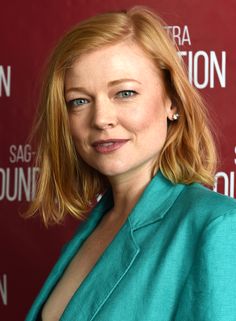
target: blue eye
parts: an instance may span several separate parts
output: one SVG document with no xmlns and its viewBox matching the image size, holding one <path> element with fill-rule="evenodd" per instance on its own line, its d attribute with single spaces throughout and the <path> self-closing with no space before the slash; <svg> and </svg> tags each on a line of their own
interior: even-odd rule
<svg viewBox="0 0 236 321">
<path fill-rule="evenodd" d="M 137 94 L 137 92 L 133 90 L 123 90 L 119 92 L 116 94 L 117 97 L 122 98 L 128 98 Z"/>
<path fill-rule="evenodd" d="M 67 105 L 68 107 L 73 108 L 77 107 L 82 106 L 89 103 L 89 100 L 84 98 L 79 98 L 71 100 L 67 103 Z"/>
</svg>

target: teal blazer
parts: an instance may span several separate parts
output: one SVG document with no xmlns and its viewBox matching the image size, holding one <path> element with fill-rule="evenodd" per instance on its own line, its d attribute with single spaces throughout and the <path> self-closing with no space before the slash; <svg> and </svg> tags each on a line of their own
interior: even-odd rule
<svg viewBox="0 0 236 321">
<path fill-rule="evenodd" d="M 174 185 L 159 172 L 152 180 L 116 236 L 74 295 L 65 310 L 60 320 L 65 321 L 218 321 L 236 321 L 236 204 L 235 200 L 211 191 L 199 184 L 184 185 L 180 184 Z M 64 249 L 61 256 L 50 274 L 27 316 L 25 321 L 32 321 L 36 320 L 40 310 L 52 290 L 62 275 L 65 269 L 84 241 L 93 231 L 103 216 L 113 205 L 112 192 L 107 192 L 89 216 L 88 220 L 80 225 L 77 233 Z"/>
</svg>

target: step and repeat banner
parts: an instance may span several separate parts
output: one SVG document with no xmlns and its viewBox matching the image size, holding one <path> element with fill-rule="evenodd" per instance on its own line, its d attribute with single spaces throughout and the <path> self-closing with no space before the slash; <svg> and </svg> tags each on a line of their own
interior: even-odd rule
<svg viewBox="0 0 236 321">
<path fill-rule="evenodd" d="M 207 102 L 210 115 L 216 126 L 221 161 L 217 172 L 215 190 L 232 197 L 236 197 L 236 179 L 235 175 L 236 157 L 236 105 L 235 101 L 236 83 L 236 45 L 235 38 L 236 0 L 219 1 L 215 0 L 202 1 L 196 0 L 172 0 L 144 1 L 118 0 L 103 1 L 81 0 L 17 1 L 1 3 L 0 36 L 0 179 L 0 290 L 0 321 L 22 321 L 26 313 L 57 257 L 63 244 L 71 237 L 78 225 L 76 221 L 69 219 L 62 225 L 45 229 L 38 218 L 26 220 L 21 215 L 34 196 L 35 182 L 39 169 L 34 166 L 35 151 L 28 140 L 33 118 L 37 105 L 39 88 L 44 64 L 51 50 L 61 35 L 73 25 L 86 18 L 100 12 L 129 8 L 134 5 L 145 5 L 157 11 L 168 23 L 168 30 L 179 47 L 180 54 L 187 64 L 190 81 L 202 94 Z"/>
</svg>

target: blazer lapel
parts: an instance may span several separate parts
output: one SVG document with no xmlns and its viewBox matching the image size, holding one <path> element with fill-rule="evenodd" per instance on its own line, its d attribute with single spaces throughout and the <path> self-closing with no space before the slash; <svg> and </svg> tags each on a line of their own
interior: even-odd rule
<svg viewBox="0 0 236 321">
<path fill-rule="evenodd" d="M 100 258 L 97 263 L 76 292 L 65 310 L 60 320 L 63 321 L 90 321 L 94 319 L 99 311 L 105 303 L 132 265 L 140 250 L 134 239 L 129 221 L 128 219 Z"/>
<path fill-rule="evenodd" d="M 135 260 L 140 250 L 134 238 L 134 231 L 163 218 L 167 211 L 173 204 L 183 188 L 181 184 L 174 185 L 164 178 L 160 171 L 146 189 L 125 223 L 95 265 L 73 296 L 65 310 L 60 320 L 63 321 L 92 321 L 96 316 L 109 297 L 130 268 Z M 53 269 L 25 321 L 31 321 L 35 320 L 43 304 L 58 281 L 66 268 L 79 249 L 85 239 L 92 233 L 104 214 L 113 206 L 112 194 L 111 191 L 105 194 L 86 222 L 81 225 L 76 235 L 67 246 L 61 257 Z"/>
<path fill-rule="evenodd" d="M 101 309 L 131 267 L 139 253 L 140 249 L 134 237 L 134 231 L 138 229 L 146 226 L 162 219 L 168 211 L 185 186 L 180 184 L 175 185 L 170 182 L 159 172 L 153 179 L 147 187 L 135 207 L 130 214 L 125 223 L 100 258 L 92 270 L 85 279 L 70 301 L 63 314 L 60 321 L 90 321 L 94 320 Z"/>
</svg>

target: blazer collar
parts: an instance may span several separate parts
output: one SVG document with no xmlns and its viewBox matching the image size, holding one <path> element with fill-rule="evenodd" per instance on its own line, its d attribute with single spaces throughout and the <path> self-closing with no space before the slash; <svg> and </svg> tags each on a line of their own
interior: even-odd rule
<svg viewBox="0 0 236 321">
<path fill-rule="evenodd" d="M 160 170 L 153 178 L 144 191 L 136 205 L 133 209 L 129 216 L 129 219 L 132 227 L 134 231 L 135 230 L 145 226 L 163 218 L 167 212 L 175 202 L 177 198 L 184 188 L 185 185 L 181 184 L 174 184 L 164 177 Z"/>
<path fill-rule="evenodd" d="M 172 206 L 186 185 L 182 184 L 174 184 L 166 178 L 164 176 L 159 170 L 156 175 L 152 179 L 145 189 L 134 208 L 132 210 L 128 217 L 132 228 L 134 230 L 138 229 L 154 222 L 163 218 L 167 212 Z M 83 225 L 85 225 L 86 230 L 92 231 L 93 229 L 98 223 L 106 212 L 113 207 L 114 203 L 113 202 L 112 191 L 108 190 L 103 196 L 97 205 L 91 213 L 87 221 L 81 224 L 80 223 L 79 233 L 83 232 Z"/>
<path fill-rule="evenodd" d="M 163 218 L 169 209 L 174 203 L 177 198 L 184 188 L 186 186 L 182 184 L 174 184 L 166 178 L 164 176 L 159 170 L 158 172 L 147 186 L 139 199 L 137 203 L 130 213 L 128 218 L 130 222 L 132 230 L 136 230 Z M 100 214 L 104 213 L 108 210 L 113 207 L 113 202 L 112 193 L 110 189 L 102 198 L 98 205 L 101 209 Z M 91 216 L 91 219 L 93 219 L 93 212 Z"/>
</svg>

